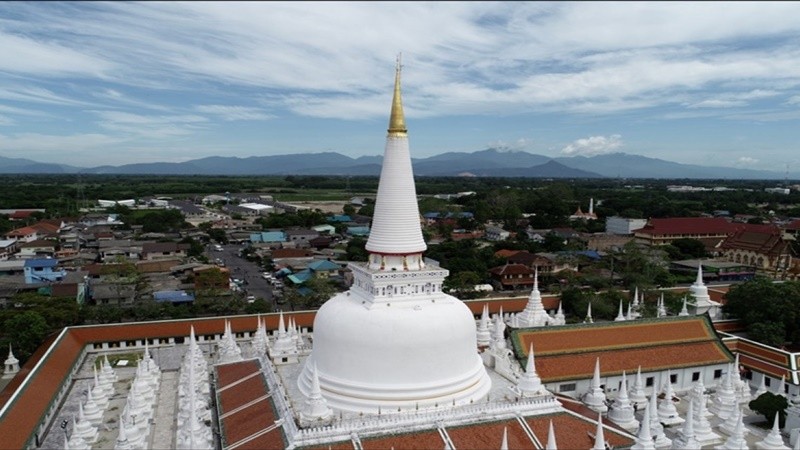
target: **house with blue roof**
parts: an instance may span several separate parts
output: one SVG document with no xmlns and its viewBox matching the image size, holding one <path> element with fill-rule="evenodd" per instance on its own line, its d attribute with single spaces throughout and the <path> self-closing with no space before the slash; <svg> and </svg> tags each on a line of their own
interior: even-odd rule
<svg viewBox="0 0 800 450">
<path fill-rule="evenodd" d="M 279 243 L 287 241 L 287 237 L 285 231 L 264 231 L 266 232 L 250 233 L 250 243 Z"/>
<path fill-rule="evenodd" d="M 313 226 L 312 229 L 316 231 L 321 235 L 331 235 L 335 234 L 336 230 L 334 226 L 329 224 L 325 224 L 321 225 Z"/>
<path fill-rule="evenodd" d="M 195 299 L 194 295 L 185 291 L 181 290 L 177 290 L 173 291 L 157 291 L 153 293 L 153 297 L 156 302 L 167 302 L 175 304 L 192 303 Z"/>
<path fill-rule="evenodd" d="M 370 226 L 351 226 L 347 228 L 346 233 L 351 236 L 355 236 L 364 237 L 369 236 L 370 230 Z"/>
<path fill-rule="evenodd" d="M 334 215 L 328 218 L 329 223 L 330 222 L 337 223 L 342 223 L 351 222 L 354 220 L 348 215 Z"/>
<path fill-rule="evenodd" d="M 57 270 L 58 264 L 58 259 L 44 258 L 46 259 L 30 259 L 25 261 L 24 268 L 24 275 L 26 284 L 50 283 L 60 281 L 66 276 L 66 270 Z"/>
</svg>

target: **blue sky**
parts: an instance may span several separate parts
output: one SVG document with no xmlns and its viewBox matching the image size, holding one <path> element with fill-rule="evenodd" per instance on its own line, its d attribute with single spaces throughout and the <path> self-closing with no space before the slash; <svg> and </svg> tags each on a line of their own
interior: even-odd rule
<svg viewBox="0 0 800 450">
<path fill-rule="evenodd" d="M 626 152 L 687 163 L 778 170 L 800 171 L 800 2 L 553 3 L 441 2 L 411 3 L 151 2 L 0 2 L 0 155 L 84 166 L 159 161 L 177 162 L 212 155 L 245 156 L 330 151 L 353 156 L 382 154 L 391 99 L 395 55 L 403 51 L 404 101 L 413 157 L 425 157 L 448 151 L 475 151 L 493 147 L 556 156 Z"/>
</svg>

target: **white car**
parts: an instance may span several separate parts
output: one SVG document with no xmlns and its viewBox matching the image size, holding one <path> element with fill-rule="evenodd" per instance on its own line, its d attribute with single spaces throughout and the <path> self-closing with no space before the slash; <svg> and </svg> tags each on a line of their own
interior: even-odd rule
<svg viewBox="0 0 800 450">
<path fill-rule="evenodd" d="M 247 302 L 250 303 L 254 303 L 256 298 L 255 297 L 254 295 L 251 295 L 247 296 Z"/>
</svg>

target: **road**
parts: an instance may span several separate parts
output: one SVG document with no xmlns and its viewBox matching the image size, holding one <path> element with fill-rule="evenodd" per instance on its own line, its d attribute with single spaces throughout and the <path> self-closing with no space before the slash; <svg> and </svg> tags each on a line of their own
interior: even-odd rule
<svg viewBox="0 0 800 450">
<path fill-rule="evenodd" d="M 258 298 L 262 298 L 272 305 L 273 310 L 277 310 L 278 306 L 275 301 L 270 284 L 262 277 L 262 269 L 254 263 L 240 257 L 238 252 L 245 247 L 239 245 L 229 244 L 222 246 L 223 250 L 219 251 L 215 250 L 213 244 L 208 247 L 209 260 L 213 261 L 219 258 L 224 262 L 226 266 L 230 271 L 231 278 L 243 280 L 242 288 L 247 292 L 243 295 L 252 295 Z"/>
</svg>

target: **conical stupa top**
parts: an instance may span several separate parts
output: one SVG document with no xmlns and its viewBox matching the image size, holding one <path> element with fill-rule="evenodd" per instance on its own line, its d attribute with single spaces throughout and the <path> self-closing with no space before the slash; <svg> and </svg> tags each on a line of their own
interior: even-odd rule
<svg viewBox="0 0 800 450">
<path fill-rule="evenodd" d="M 595 441 L 594 445 L 591 450 L 606 450 L 605 442 L 604 433 L 602 422 L 602 413 L 599 413 L 598 416 L 597 427 L 595 437 Z"/>
<path fill-rule="evenodd" d="M 504 427 L 503 438 L 501 443 L 500 450 L 507 450 L 509 449 L 508 445 L 507 432 L 507 427 Z"/>
<path fill-rule="evenodd" d="M 488 309 L 488 304 L 484 304 L 484 305 L 481 318 L 481 322 L 488 325 L 489 316 Z"/>
<path fill-rule="evenodd" d="M 697 286 L 703 285 L 703 280 L 702 263 L 698 261 L 698 266 L 697 277 L 695 283 Z"/>
<path fill-rule="evenodd" d="M 563 301 L 559 301 L 557 312 L 557 315 L 563 315 L 562 302 Z"/>
<path fill-rule="evenodd" d="M 190 325 L 190 343 L 192 343 L 196 342 L 195 339 L 195 333 L 193 325 Z"/>
<path fill-rule="evenodd" d="M 600 366 L 599 357 L 597 357 L 592 381 L 591 386 L 593 389 L 600 388 L 601 385 L 600 380 Z"/>
<path fill-rule="evenodd" d="M 530 343 L 529 348 L 528 359 L 526 365 L 526 373 L 535 373 L 535 363 L 534 358 L 533 347 L 532 343 Z"/>
<path fill-rule="evenodd" d="M 624 371 L 623 370 L 621 383 L 617 399 L 626 401 L 628 400 L 626 371 Z"/>
<path fill-rule="evenodd" d="M 117 440 L 118 443 L 127 443 L 126 431 L 125 430 L 126 426 L 124 418 L 120 417 L 120 422 L 118 435 Z"/>
<path fill-rule="evenodd" d="M 279 316 L 278 333 L 283 335 L 286 331 L 285 330 L 285 325 L 283 313 L 284 312 L 280 311 Z"/>
<path fill-rule="evenodd" d="M 538 284 L 538 265 L 535 269 L 534 279 L 534 283 L 532 291 L 533 294 L 533 291 L 537 292 L 539 291 Z"/>
<path fill-rule="evenodd" d="M 552 418 L 549 423 L 549 427 L 547 444 L 546 445 L 545 450 L 557 450 L 557 447 L 553 425 Z"/>
<path fill-rule="evenodd" d="M 638 305 L 639 303 L 639 294 L 638 285 L 635 289 L 633 299 L 633 303 Z"/>
<path fill-rule="evenodd" d="M 587 308 L 587 312 L 586 317 L 584 322 L 591 323 L 593 323 L 591 307 L 591 302 L 589 302 Z"/>
<path fill-rule="evenodd" d="M 422 236 L 419 211 L 408 143 L 407 132 L 404 120 L 400 89 L 400 62 L 398 58 L 390 124 L 376 199 L 370 233 L 366 246 L 368 252 L 381 255 L 406 255 L 423 253 L 427 248 Z M 370 266 L 383 268 L 381 264 L 370 259 Z"/>
<path fill-rule="evenodd" d="M 652 443 L 651 423 L 650 422 L 651 418 L 650 413 L 650 405 L 649 403 L 645 405 L 644 415 L 643 413 L 640 429 L 637 435 L 637 442 L 641 442 L 643 444 Z"/>
<path fill-rule="evenodd" d="M 689 315 L 687 305 L 687 299 L 684 295 L 683 301 L 683 305 L 681 310 L 678 315 L 681 316 L 687 316 Z"/>
<path fill-rule="evenodd" d="M 9 351 L 7 360 L 4 362 L 7 364 L 13 364 L 14 362 L 18 362 L 17 358 L 14 356 L 11 343 L 9 343 Z"/>
</svg>

